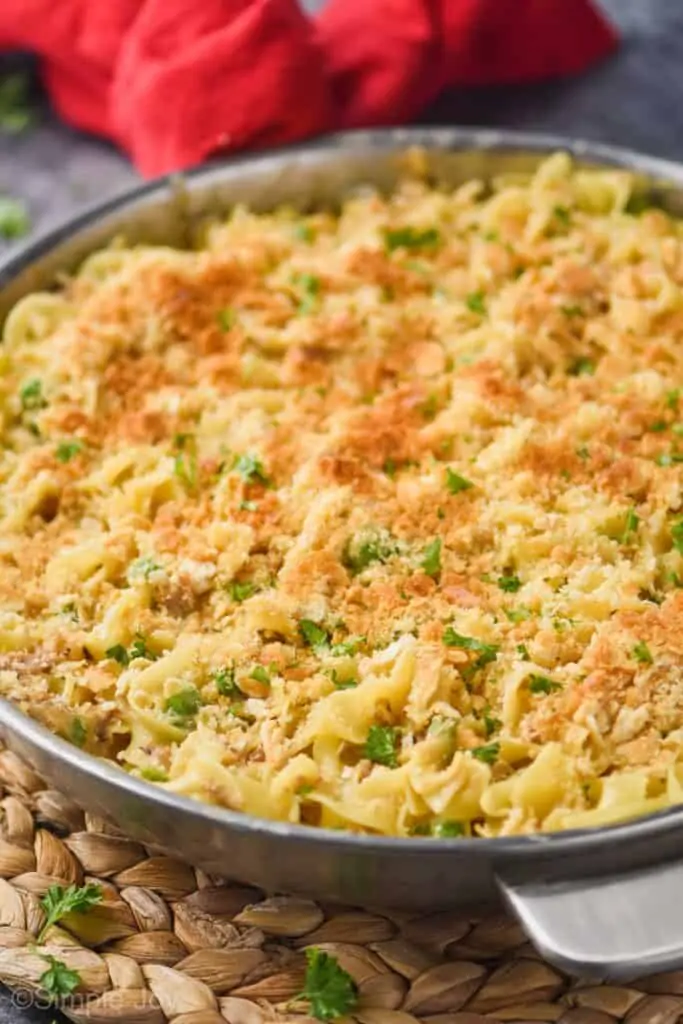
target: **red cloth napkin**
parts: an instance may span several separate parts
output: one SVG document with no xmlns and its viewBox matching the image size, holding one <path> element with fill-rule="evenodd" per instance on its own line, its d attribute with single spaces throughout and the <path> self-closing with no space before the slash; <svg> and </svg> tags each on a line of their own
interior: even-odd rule
<svg viewBox="0 0 683 1024">
<path fill-rule="evenodd" d="M 447 85 L 527 82 L 578 72 L 616 47 L 616 35 L 588 0 L 330 0 L 316 18 L 307 18 L 295 0 L 0 0 L 0 48 L 31 49 L 42 57 L 43 77 L 58 112 L 71 124 L 109 138 L 125 149 L 145 176 L 189 167 L 218 152 L 290 142 L 325 131 L 409 121 Z"/>
</svg>

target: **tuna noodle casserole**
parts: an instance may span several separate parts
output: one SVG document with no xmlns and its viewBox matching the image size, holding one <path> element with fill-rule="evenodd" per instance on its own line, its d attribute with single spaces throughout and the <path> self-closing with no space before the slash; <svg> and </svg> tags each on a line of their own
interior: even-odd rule
<svg viewBox="0 0 683 1024">
<path fill-rule="evenodd" d="M 409 182 L 388 200 L 367 193 L 348 199 L 339 213 L 253 215 L 243 209 L 207 229 L 197 251 L 115 246 L 92 256 L 58 294 L 32 294 L 13 309 L 4 331 L 0 481 L 0 692 L 77 744 L 167 789 L 261 816 L 391 835 L 488 836 L 603 824 L 683 801 L 683 228 L 658 209 L 636 210 L 627 173 L 578 171 L 560 154 L 542 164 L 532 179 L 468 184 L 449 194 Z"/>
</svg>

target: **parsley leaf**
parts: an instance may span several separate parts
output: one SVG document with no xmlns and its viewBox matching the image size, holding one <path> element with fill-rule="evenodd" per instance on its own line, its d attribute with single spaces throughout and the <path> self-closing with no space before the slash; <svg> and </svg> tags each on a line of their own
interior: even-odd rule
<svg viewBox="0 0 683 1024">
<path fill-rule="evenodd" d="M 486 303 L 486 298 L 483 291 L 477 291 L 466 295 L 465 304 L 469 311 L 478 315 L 482 316 L 486 315 L 487 310 Z"/>
<path fill-rule="evenodd" d="M 646 642 L 640 640 L 634 647 L 632 652 L 634 657 L 639 663 L 646 664 L 653 664 L 653 656 Z"/>
<path fill-rule="evenodd" d="M 672 523 L 670 532 L 674 547 L 679 553 L 683 554 L 683 519 L 680 519 L 673 523 Z"/>
<path fill-rule="evenodd" d="M 441 551 L 442 543 L 440 538 L 436 538 L 425 547 L 422 559 L 420 564 L 425 573 L 429 576 L 433 578 L 437 577 L 440 573 L 442 568 L 441 559 Z"/>
<path fill-rule="evenodd" d="M 500 752 L 500 745 L 497 741 L 489 744 L 473 748 L 470 751 L 473 757 L 485 763 L 492 764 L 498 759 Z"/>
<path fill-rule="evenodd" d="M 81 747 L 84 745 L 87 737 L 87 729 L 81 718 L 79 716 L 75 716 L 72 721 L 70 729 L 70 739 L 76 746 Z"/>
<path fill-rule="evenodd" d="M 298 629 L 299 633 L 304 643 L 309 646 L 315 649 L 327 649 L 329 645 L 329 634 L 325 629 L 309 619 L 303 619 L 299 622 Z"/>
<path fill-rule="evenodd" d="M 103 894 L 101 886 L 97 884 L 87 884 L 81 887 L 72 884 L 65 888 L 60 885 L 51 885 L 40 901 L 40 905 L 46 914 L 46 919 L 37 938 L 37 943 L 41 943 L 49 928 L 60 921 L 69 914 L 73 912 L 83 913 L 103 900 Z"/>
<path fill-rule="evenodd" d="M 245 454 L 237 457 L 234 463 L 233 468 L 242 478 L 247 484 L 259 483 L 266 487 L 271 486 L 271 481 L 267 474 L 261 461 L 256 456 L 249 454 Z"/>
<path fill-rule="evenodd" d="M 33 378 L 25 383 L 21 388 L 19 394 L 23 410 L 38 410 L 46 407 L 47 403 L 42 392 L 42 384 L 41 380 L 37 378 Z"/>
<path fill-rule="evenodd" d="M 234 310 L 228 306 L 219 310 L 216 316 L 219 327 L 224 332 L 228 331 L 236 324 L 236 314 Z"/>
<path fill-rule="evenodd" d="M 221 695 L 233 698 L 242 698 L 244 695 L 236 681 L 235 670 L 234 666 L 220 668 L 213 673 L 213 678 L 218 691 Z"/>
<path fill-rule="evenodd" d="M 152 766 L 140 768 L 139 772 L 140 776 L 144 779 L 151 782 L 164 782 L 168 781 L 168 773 L 162 769 Z"/>
<path fill-rule="evenodd" d="M 630 508 L 627 513 L 624 528 L 620 542 L 625 543 L 630 540 L 632 534 L 636 532 L 640 521 L 639 517 L 636 513 L 634 508 Z"/>
<path fill-rule="evenodd" d="M 267 686 L 270 686 L 270 677 L 267 669 L 262 665 L 255 665 L 250 672 L 249 677 Z"/>
<path fill-rule="evenodd" d="M 294 237 L 298 240 L 311 243 L 315 240 L 315 232 L 313 228 L 304 222 L 300 222 L 294 226 L 293 231 Z"/>
<path fill-rule="evenodd" d="M 35 114 L 29 101 L 29 77 L 24 73 L 19 72 L 6 76 L 0 84 L 0 130 L 8 134 L 18 134 L 24 131 L 32 125 L 35 119 Z"/>
<path fill-rule="evenodd" d="M 330 652 L 333 656 L 338 656 L 352 655 L 356 653 L 359 646 L 366 642 L 366 636 L 350 636 L 345 640 L 332 645 Z"/>
<path fill-rule="evenodd" d="M 138 658 L 141 658 L 152 661 L 157 660 L 158 655 L 148 648 L 145 639 L 142 635 L 138 635 L 131 646 L 129 653 L 129 660 L 132 661 Z"/>
<path fill-rule="evenodd" d="M 304 985 L 301 997 L 309 1002 L 312 1015 L 320 1021 L 328 1021 L 350 1014 L 358 1003 L 358 990 L 352 978 L 339 964 L 336 958 L 316 948 L 308 948 L 306 952 L 307 966 Z"/>
<path fill-rule="evenodd" d="M 235 602 L 240 603 L 252 596 L 258 589 L 257 585 L 250 581 L 232 581 L 227 585 L 226 589 L 230 596 Z"/>
<path fill-rule="evenodd" d="M 518 644 L 516 647 L 517 652 L 520 656 L 523 661 L 529 661 L 531 660 L 529 652 L 527 647 L 523 644 Z"/>
<path fill-rule="evenodd" d="M 435 837 L 442 838 L 449 838 L 465 836 L 465 828 L 461 822 L 452 820 L 447 820 L 435 824 L 432 829 L 432 833 Z"/>
<path fill-rule="evenodd" d="M 64 962 L 48 954 L 39 954 L 49 965 L 48 969 L 39 977 L 38 981 L 43 990 L 55 999 L 70 995 L 79 985 L 81 978 L 78 972 L 67 967 Z"/>
<path fill-rule="evenodd" d="M 515 593 L 522 587 L 522 582 L 516 574 L 500 576 L 497 581 L 498 588 L 507 593 Z"/>
<path fill-rule="evenodd" d="M 450 467 L 446 467 L 446 484 L 449 492 L 454 495 L 474 487 L 473 483 L 454 471 Z"/>
<path fill-rule="evenodd" d="M 588 358 L 580 357 L 573 361 L 568 368 L 567 373 L 572 376 L 593 375 L 596 369 L 596 365 L 594 361 Z"/>
<path fill-rule="evenodd" d="M 561 684 L 543 675 L 533 674 L 529 680 L 529 691 L 533 694 L 549 694 L 554 691 L 561 690 Z"/>
<path fill-rule="evenodd" d="M 384 237 L 385 247 L 390 253 L 399 248 L 415 249 L 424 248 L 433 248 L 440 244 L 441 238 L 439 231 L 434 227 L 422 229 L 407 226 L 402 228 L 384 230 Z"/>
<path fill-rule="evenodd" d="M 442 638 L 445 645 L 475 652 L 479 655 L 475 663 L 477 667 L 482 667 L 496 660 L 500 647 L 498 644 L 488 644 L 475 638 L 461 635 L 456 632 L 450 625 L 445 630 Z"/>
<path fill-rule="evenodd" d="M 399 730 L 393 727 L 373 725 L 369 730 L 364 749 L 364 756 L 374 762 L 392 768 L 398 767 L 397 748 L 399 737 Z"/>
<path fill-rule="evenodd" d="M 142 556 L 131 562 L 127 571 L 127 577 L 129 581 L 137 580 L 141 579 L 148 580 L 153 573 L 160 571 L 162 567 L 150 556 Z"/>
<path fill-rule="evenodd" d="M 165 712 L 169 712 L 174 719 L 182 721 L 194 717 L 199 710 L 202 704 L 201 695 L 195 686 L 189 686 L 171 695 L 165 700 L 163 708 Z"/>
<path fill-rule="evenodd" d="M 303 295 L 297 308 L 298 315 L 306 315 L 311 313 L 315 307 L 320 290 L 321 281 L 318 277 L 310 273 L 302 273 L 296 276 L 296 280 L 302 291 Z"/>
<path fill-rule="evenodd" d="M 66 440 L 59 442 L 55 451 L 55 456 L 59 462 L 65 464 L 82 452 L 84 446 L 80 440 L 75 439 L 70 441 Z"/>
<path fill-rule="evenodd" d="M 342 554 L 342 561 L 345 567 L 355 574 L 360 573 L 372 563 L 376 561 L 384 563 L 396 553 L 396 542 L 390 534 L 368 531 L 361 531 L 360 533 L 349 539 Z"/>
<path fill-rule="evenodd" d="M 121 644 L 116 644 L 106 650 L 105 654 L 107 658 L 114 660 L 123 667 L 127 667 L 130 661 L 130 658 L 127 649 Z"/>
<path fill-rule="evenodd" d="M 556 205 L 553 209 L 553 216 L 565 226 L 569 226 L 571 222 L 571 215 L 570 211 L 567 207 L 560 205 Z"/>
<path fill-rule="evenodd" d="M 0 238 L 15 239 L 27 234 L 31 227 L 27 209 L 23 203 L 8 196 L 0 196 Z"/>
<path fill-rule="evenodd" d="M 484 730 L 487 738 L 502 727 L 502 721 L 490 714 L 490 708 L 486 708 L 484 712 L 481 720 L 484 726 Z"/>
</svg>

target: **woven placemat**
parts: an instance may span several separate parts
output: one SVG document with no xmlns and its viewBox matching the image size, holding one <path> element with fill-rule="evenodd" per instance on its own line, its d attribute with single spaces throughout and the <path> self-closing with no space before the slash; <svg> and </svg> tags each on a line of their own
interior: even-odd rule
<svg viewBox="0 0 683 1024">
<path fill-rule="evenodd" d="M 675 1024 L 683 1014 L 683 970 L 651 977 L 625 987 L 576 981 L 541 961 L 516 923 L 501 914 L 475 915 L 451 910 L 426 915 L 379 913 L 280 896 L 268 897 L 255 889 L 211 877 L 180 862 L 151 853 L 103 819 L 82 812 L 71 800 L 52 789 L 10 751 L 0 749 L 1 824 L 0 841 L 0 980 L 13 989 L 16 1006 L 50 1005 L 51 998 L 41 985 L 51 956 L 79 981 L 69 997 L 51 999 L 72 1020 L 89 1024 L 225 1024 L 265 1024 L 268 1020 L 314 1024 L 307 1003 L 297 998 L 304 985 L 307 947 L 326 951 L 355 980 L 359 996 L 352 1016 L 362 1024 L 492 1024 L 496 1022 L 558 1022 L 562 1024 L 605 1024 L 626 1019 L 631 1024 Z M 99 884 L 103 900 L 83 913 L 72 914 L 41 937 L 46 917 L 40 901 L 51 886 L 88 885 Z"/>
</svg>

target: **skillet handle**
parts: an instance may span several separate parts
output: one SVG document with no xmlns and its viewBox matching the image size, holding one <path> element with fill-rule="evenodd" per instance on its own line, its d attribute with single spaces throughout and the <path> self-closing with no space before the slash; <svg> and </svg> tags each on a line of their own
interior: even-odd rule
<svg viewBox="0 0 683 1024">
<path fill-rule="evenodd" d="M 566 972 L 601 980 L 610 979 L 622 980 L 683 967 L 683 925 L 680 910 L 680 896 L 683 891 L 683 862 L 674 862 L 611 876 L 545 884 L 540 881 L 507 881 L 498 874 L 497 882 L 506 900 L 534 944 L 545 958 Z"/>
</svg>

